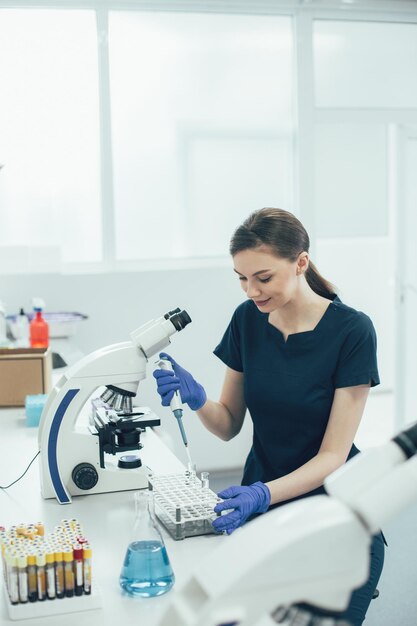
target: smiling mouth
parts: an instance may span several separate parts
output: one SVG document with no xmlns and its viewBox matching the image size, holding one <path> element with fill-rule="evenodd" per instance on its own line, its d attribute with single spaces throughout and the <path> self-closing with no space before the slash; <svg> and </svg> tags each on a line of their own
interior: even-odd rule
<svg viewBox="0 0 417 626">
<path fill-rule="evenodd" d="M 269 303 L 270 298 L 268 298 L 268 299 L 260 301 L 254 301 L 254 303 L 258 306 L 262 306 L 266 304 L 268 301 Z"/>
</svg>

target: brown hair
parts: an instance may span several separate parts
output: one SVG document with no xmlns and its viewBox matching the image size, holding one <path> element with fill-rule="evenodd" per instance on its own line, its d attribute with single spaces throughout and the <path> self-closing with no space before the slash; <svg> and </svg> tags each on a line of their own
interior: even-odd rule
<svg viewBox="0 0 417 626">
<path fill-rule="evenodd" d="M 295 261 L 300 253 L 304 251 L 308 253 L 310 244 L 309 237 L 303 225 L 292 213 L 276 208 L 263 208 L 252 213 L 235 231 L 230 242 L 229 251 L 232 256 L 243 250 L 258 248 L 263 245 L 268 246 L 277 257 Z M 314 264 L 310 261 L 305 276 L 308 283 L 312 290 L 319 295 L 332 300 L 336 292 L 334 285 L 321 276 Z"/>
</svg>

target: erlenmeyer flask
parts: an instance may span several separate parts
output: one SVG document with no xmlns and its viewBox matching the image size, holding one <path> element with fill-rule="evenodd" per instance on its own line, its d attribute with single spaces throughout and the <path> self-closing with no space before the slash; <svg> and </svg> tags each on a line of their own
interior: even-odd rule
<svg viewBox="0 0 417 626">
<path fill-rule="evenodd" d="M 163 540 L 155 521 L 153 502 L 153 491 L 144 490 L 135 493 L 135 501 L 136 513 L 132 540 L 128 545 L 119 580 L 122 589 L 132 595 L 146 597 L 158 596 L 170 590 L 174 583 L 175 578 Z"/>
</svg>

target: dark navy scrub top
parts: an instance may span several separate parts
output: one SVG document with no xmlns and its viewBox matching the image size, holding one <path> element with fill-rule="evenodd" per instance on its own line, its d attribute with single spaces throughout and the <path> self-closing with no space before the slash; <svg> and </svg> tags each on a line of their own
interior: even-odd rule
<svg viewBox="0 0 417 626">
<path fill-rule="evenodd" d="M 221 341 L 214 352 L 227 366 L 244 374 L 244 397 L 253 422 L 253 444 L 245 465 L 242 484 L 247 485 L 257 481 L 267 482 L 285 475 L 300 467 L 317 454 L 325 433 L 336 388 L 349 387 L 368 383 L 372 386 L 379 384 L 376 354 L 376 334 L 372 323 L 368 316 L 345 305 L 335 296 L 314 330 L 289 335 L 285 342 L 282 332 L 268 322 L 268 313 L 262 313 L 250 299 L 237 308 Z M 353 445 L 348 458 L 359 452 Z M 322 487 L 306 495 L 324 492 Z"/>
</svg>

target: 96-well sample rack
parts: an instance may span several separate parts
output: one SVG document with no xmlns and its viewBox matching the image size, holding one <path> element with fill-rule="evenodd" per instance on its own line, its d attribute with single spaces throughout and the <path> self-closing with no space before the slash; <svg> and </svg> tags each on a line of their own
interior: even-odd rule
<svg viewBox="0 0 417 626">
<path fill-rule="evenodd" d="M 155 514 L 175 540 L 180 540 L 188 537 L 216 533 L 211 522 L 217 517 L 212 508 L 222 500 L 209 488 L 207 479 L 200 480 L 194 472 L 186 472 L 182 474 L 156 475 L 149 476 L 149 487 L 154 493 Z M 202 472 L 202 476 L 208 474 Z"/>
</svg>

